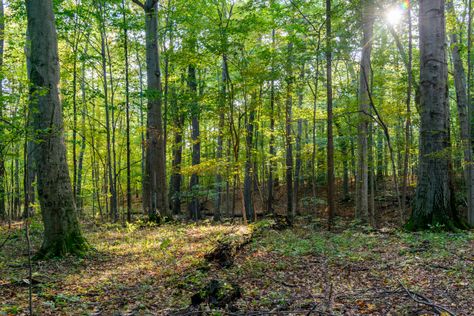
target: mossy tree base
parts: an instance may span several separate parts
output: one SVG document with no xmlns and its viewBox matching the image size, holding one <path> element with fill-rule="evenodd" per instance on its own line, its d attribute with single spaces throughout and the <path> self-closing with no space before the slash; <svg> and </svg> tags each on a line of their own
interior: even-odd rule
<svg viewBox="0 0 474 316">
<path fill-rule="evenodd" d="M 45 240 L 42 245 L 41 249 L 36 254 L 34 257 L 35 260 L 42 260 L 63 257 L 67 255 L 84 256 L 91 247 L 83 236 L 79 233 L 72 233 L 74 234 L 69 234 L 65 237 L 61 236 L 53 240 Z"/>
<path fill-rule="evenodd" d="M 457 217 L 451 218 L 447 216 L 432 214 L 418 215 L 418 217 L 414 213 L 404 227 L 409 231 L 435 230 L 444 231 L 450 231 L 457 232 L 462 230 L 469 229 L 469 226 L 463 221 Z"/>
</svg>

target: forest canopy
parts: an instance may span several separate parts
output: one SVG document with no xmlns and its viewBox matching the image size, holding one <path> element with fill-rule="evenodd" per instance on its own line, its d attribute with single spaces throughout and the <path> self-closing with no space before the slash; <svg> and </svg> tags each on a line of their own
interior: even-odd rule
<svg viewBox="0 0 474 316">
<path fill-rule="evenodd" d="M 272 247 L 270 235 L 283 230 L 292 243 L 310 239 L 312 247 L 323 247 L 314 240 L 322 238 L 345 248 L 335 235 L 350 239 L 359 229 L 370 244 L 370 230 L 400 234 L 389 238 L 387 248 L 399 249 L 409 236 L 436 233 L 452 238 L 446 231 L 463 236 L 462 248 L 471 246 L 474 223 L 474 110 L 472 60 L 472 0 L 354 0 L 199 0 L 0 0 L 0 232 L 0 250 L 13 248 L 11 236 L 24 231 L 28 249 L 29 285 L 32 289 L 34 264 L 69 255 L 87 256 L 108 244 L 95 235 L 102 227 L 110 240 L 108 226 L 124 234 L 163 236 L 159 248 L 163 255 L 176 239 L 199 248 L 192 238 L 193 223 L 218 239 L 214 251 L 202 250 L 202 256 L 225 267 L 231 266 L 248 244 Z M 454 314 L 450 309 L 410 290 L 400 281 L 402 293 L 440 313 Z M 228 302 L 241 298 L 242 293 L 231 286 Z M 328 291 L 326 314 L 333 314 L 334 303 Z M 317 250 L 325 256 L 324 270 L 336 255 Z M 229 285 L 214 279 L 206 289 Z M 210 295 L 200 298 L 202 302 L 210 303 Z"/>
</svg>

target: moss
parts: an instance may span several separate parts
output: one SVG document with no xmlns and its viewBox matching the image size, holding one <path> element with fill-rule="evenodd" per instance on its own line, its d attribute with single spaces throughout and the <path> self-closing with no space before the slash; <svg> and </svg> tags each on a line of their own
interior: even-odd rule
<svg viewBox="0 0 474 316">
<path fill-rule="evenodd" d="M 462 220 L 456 217 L 455 218 L 451 218 L 445 215 L 441 215 L 436 213 L 434 214 L 428 214 L 424 216 L 416 216 L 412 215 L 408 222 L 405 224 L 404 228 L 409 231 L 420 231 L 424 230 L 445 231 L 449 231 L 458 232 L 469 228 L 467 224 Z"/>
<path fill-rule="evenodd" d="M 73 232 L 63 237 L 55 239 L 51 241 L 45 241 L 42 246 L 38 253 L 34 256 L 33 260 L 41 260 L 64 257 L 66 255 L 73 255 L 81 257 L 84 256 L 91 247 L 87 241 L 80 232 Z"/>
</svg>

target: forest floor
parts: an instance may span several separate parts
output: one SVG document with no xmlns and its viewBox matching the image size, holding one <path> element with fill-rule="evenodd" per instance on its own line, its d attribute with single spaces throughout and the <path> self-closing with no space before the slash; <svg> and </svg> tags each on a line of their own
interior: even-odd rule
<svg viewBox="0 0 474 316">
<path fill-rule="evenodd" d="M 409 233 L 390 227 L 374 229 L 357 225 L 339 218 L 334 232 L 327 232 L 323 224 L 308 217 L 300 217 L 292 229 L 277 230 L 266 228 L 238 251 L 233 266 L 224 268 L 206 260 L 205 254 L 210 252 L 223 237 L 248 233 L 249 227 L 229 223 L 219 225 L 206 222 L 195 224 L 169 224 L 154 226 L 139 223 L 126 226 L 84 223 L 84 233 L 94 249 L 86 257 L 33 262 L 33 305 L 36 315 L 197 315 L 196 309 L 189 308 L 192 295 L 201 292 L 212 279 L 239 285 L 241 295 L 220 311 L 208 305 L 199 307 L 209 315 L 451 315 L 474 315 L 474 232 L 454 233 L 435 232 Z M 28 271 L 26 242 L 18 222 L 10 228 L 0 226 L 0 315 L 26 315 L 28 303 Z M 33 220 L 31 231 L 33 249 L 38 249 L 41 239 L 41 224 Z"/>
</svg>

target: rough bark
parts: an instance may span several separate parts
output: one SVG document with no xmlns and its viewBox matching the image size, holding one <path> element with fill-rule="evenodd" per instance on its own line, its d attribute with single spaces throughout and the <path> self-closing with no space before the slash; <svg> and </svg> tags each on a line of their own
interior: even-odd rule
<svg viewBox="0 0 474 316">
<path fill-rule="evenodd" d="M 133 0 L 144 9 L 145 18 L 146 53 L 147 75 L 147 110 L 148 114 L 147 119 L 145 155 L 145 172 L 143 184 L 143 195 L 145 211 L 151 221 L 157 221 L 163 216 L 167 215 L 166 171 L 165 160 L 165 145 L 163 129 L 162 106 L 162 87 L 161 80 L 160 59 L 158 45 L 158 23 L 157 19 L 158 9 L 157 0 L 147 0 L 143 3 L 137 0 Z"/>
<path fill-rule="evenodd" d="M 77 217 L 67 163 L 64 136 L 62 108 L 58 93 L 59 75 L 59 63 L 55 23 L 52 0 L 26 0 L 26 4 L 31 50 L 31 65 L 30 72 L 32 103 L 35 110 L 33 114 L 33 125 L 35 129 L 36 146 L 35 155 L 38 173 L 38 193 L 44 227 L 44 239 L 38 257 L 44 257 L 61 256 L 67 253 L 79 254 L 87 248 L 87 244 L 81 233 Z"/>
<path fill-rule="evenodd" d="M 420 136 L 420 160 L 418 174 L 418 182 L 412 216 L 407 225 L 409 229 L 415 230 L 433 227 L 449 229 L 455 229 L 461 225 L 454 203 L 451 179 L 451 160 L 450 143 L 448 93 L 447 78 L 448 74 L 446 54 L 445 7 L 444 0 L 421 0 L 419 10 L 420 64 L 420 113 L 421 117 Z"/>
</svg>

